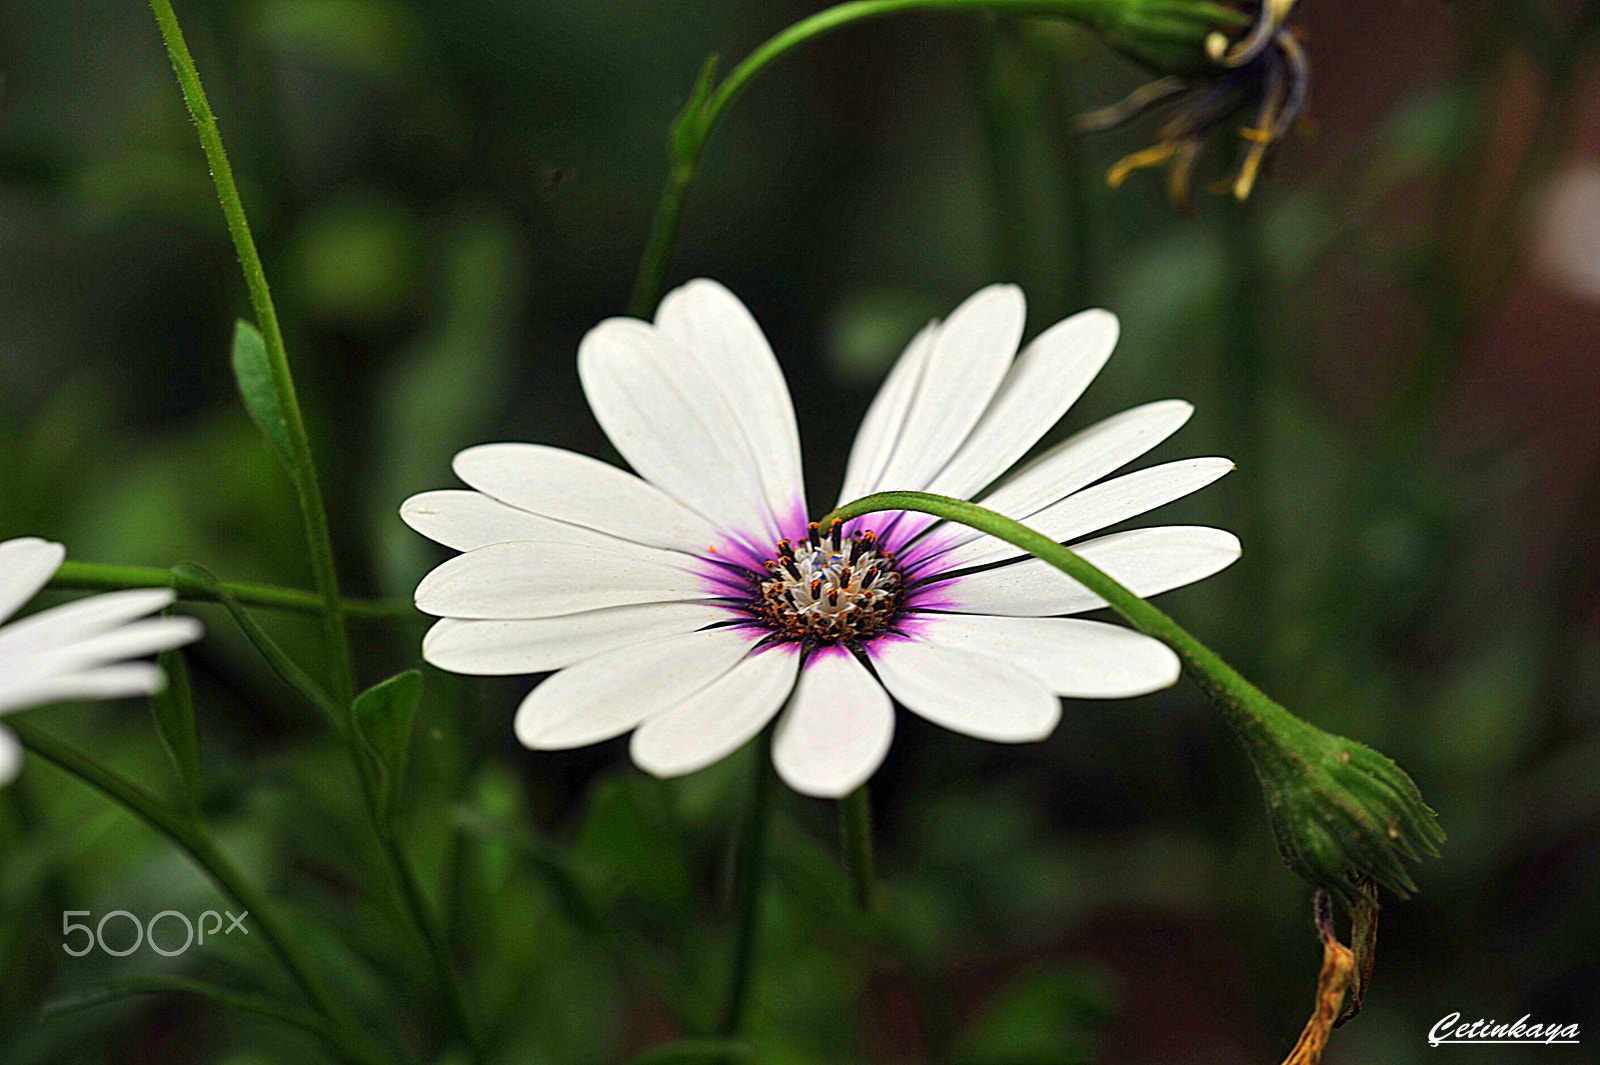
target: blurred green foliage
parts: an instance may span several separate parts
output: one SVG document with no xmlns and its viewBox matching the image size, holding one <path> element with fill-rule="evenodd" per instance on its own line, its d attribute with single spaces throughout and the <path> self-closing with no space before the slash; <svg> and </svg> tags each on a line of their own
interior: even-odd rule
<svg viewBox="0 0 1600 1065">
<path fill-rule="evenodd" d="M 1223 578 L 1164 597 L 1162 605 L 1300 715 L 1381 749 L 1412 771 L 1451 837 L 1443 859 L 1417 869 L 1420 896 L 1385 908 L 1376 981 L 1361 1018 L 1335 1035 L 1329 1062 L 1424 1060 L 1426 1031 L 1447 1012 L 1600 1026 L 1600 727 L 1595 404 L 1598 313 L 1524 274 L 1540 190 L 1581 129 L 1569 101 L 1593 74 L 1594 4 L 1389 3 L 1366 0 L 1309 10 L 1323 141 L 1289 148 L 1250 205 L 1203 201 L 1192 218 L 1166 210 L 1155 181 L 1105 189 L 1106 167 L 1150 138 L 1138 128 L 1077 140 L 1074 113 L 1120 97 L 1145 77 L 1076 28 L 1047 20 L 906 16 L 845 30 L 774 66 L 740 100 L 702 158 L 671 277 L 715 276 L 747 300 L 772 339 L 794 391 L 818 511 L 833 501 L 851 436 L 878 378 L 917 325 L 993 279 L 1023 283 L 1034 329 L 1093 302 L 1122 316 L 1119 352 L 1059 433 L 1142 401 L 1185 396 L 1199 413 L 1153 460 L 1217 451 L 1240 461 L 1224 485 L 1162 512 L 1239 531 L 1247 556 Z M 191 0 L 178 8 L 219 116 L 278 297 L 332 512 L 342 578 L 351 594 L 404 597 L 441 554 L 394 517 L 407 494 L 450 485 L 449 457 L 463 446 L 502 438 L 553 443 L 614 459 L 581 399 L 573 359 L 582 331 L 624 306 L 666 167 L 667 133 L 709 52 L 733 61 L 821 4 L 794 0 Z M 1125 704 L 1073 704 L 1053 739 L 1015 750 L 964 740 L 902 715 L 895 750 L 873 784 L 886 903 L 874 919 L 854 911 L 826 805 L 783 795 L 775 817 L 747 1044 L 762 1064 L 1277 1061 L 1308 1012 L 1317 959 L 1304 890 L 1276 858 L 1251 773 L 1196 690 L 1179 687 Z M 239 401 L 228 366 L 235 320 L 248 311 L 234 256 L 149 11 L 135 0 L 13 0 L 0 15 L 0 536 L 49 535 L 84 560 L 167 566 L 187 559 L 229 579 L 309 586 L 292 491 Z M 729 981 L 734 857 L 755 751 L 666 785 L 629 769 L 623 745 L 536 755 L 515 746 L 510 714 L 527 681 L 461 678 L 425 668 L 398 809 L 399 833 L 443 922 L 491 1061 L 561 1063 L 744 1060 L 711 1038 Z M 227 910 L 231 903 L 162 837 L 36 757 L 0 799 L 0 1057 L 9 1063 L 324 1062 L 327 1050 L 302 1031 L 225 1011 L 191 995 L 80 998 L 130 975 L 181 975 L 301 1001 L 259 938 L 218 937 L 177 957 L 62 953 L 61 913 Z M 225 852 L 279 904 L 338 994 L 383 1044 L 424 1061 L 466 1061 L 371 833 L 346 758 L 311 708 L 275 676 L 220 607 L 197 607 L 209 637 L 186 654 L 200 734 L 198 801 Z M 186 788 L 148 714 L 115 705 L 45 708 L 30 717 L 178 806 Z M 356 623 L 363 685 L 419 665 L 420 619 Z M 274 642 L 322 675 L 315 621 L 254 611 Z M 1373 29 L 1405 50 L 1370 53 Z"/>
</svg>

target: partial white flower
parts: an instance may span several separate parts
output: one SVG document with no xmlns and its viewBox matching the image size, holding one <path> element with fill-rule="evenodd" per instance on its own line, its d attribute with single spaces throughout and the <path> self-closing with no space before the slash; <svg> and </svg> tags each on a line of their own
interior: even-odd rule
<svg viewBox="0 0 1600 1065">
<path fill-rule="evenodd" d="M 171 604 L 175 594 L 170 589 L 134 589 L 93 596 L 45 610 L 0 628 L 0 714 L 57 701 L 76 699 L 107 699 L 147 695 L 160 689 L 165 679 L 155 663 L 130 660 L 192 642 L 203 634 L 199 621 L 190 617 L 147 617 Z M 63 545 L 31 537 L 0 542 L 0 624 L 4 622 L 48 583 L 66 556 Z M 11 780 L 20 768 L 21 750 L 15 735 L 0 725 L 0 785 Z"/>
<path fill-rule="evenodd" d="M 891 699 L 946 729 L 1010 743 L 1046 738 L 1060 718 L 1059 696 L 1110 698 L 1139 695 L 1174 683 L 1180 664 L 1164 644 L 1119 626 L 1066 616 L 1106 605 L 1076 582 L 1005 543 L 913 512 L 882 513 L 827 530 L 807 522 L 797 427 L 784 378 L 763 334 L 745 307 L 720 284 L 699 279 L 667 295 L 653 323 L 617 318 L 600 323 L 581 342 L 577 366 L 589 404 L 610 440 L 639 476 L 571 451 L 518 442 L 477 446 L 457 455 L 453 470 L 474 490 L 425 492 L 406 501 L 400 514 L 416 531 L 463 553 L 427 574 L 415 593 L 419 609 L 441 617 L 424 639 L 424 658 L 443 669 L 486 676 L 556 671 L 520 703 L 514 730 L 530 749 L 584 746 L 631 731 L 633 761 L 661 777 L 697 771 L 736 750 L 781 712 L 772 753 L 780 777 L 802 794 L 839 798 L 864 782 L 884 759 L 895 727 Z M 1024 298 L 1015 286 L 990 286 L 915 336 L 869 408 L 848 461 L 840 503 L 885 489 L 918 489 L 969 499 L 1008 469 L 1058 421 L 1107 360 L 1119 332 L 1114 315 L 1092 310 L 1058 323 L 1016 354 L 1024 324 Z M 1233 467 L 1220 457 L 1180 461 L 1101 481 L 1172 434 L 1192 413 L 1189 404 L 1171 399 L 1133 409 L 1079 432 L 978 497 L 979 502 L 1067 543 L 1196 491 Z M 1216 528 L 1141 528 L 1076 543 L 1074 548 L 1143 597 L 1212 575 L 1239 556 L 1238 539 Z"/>
</svg>

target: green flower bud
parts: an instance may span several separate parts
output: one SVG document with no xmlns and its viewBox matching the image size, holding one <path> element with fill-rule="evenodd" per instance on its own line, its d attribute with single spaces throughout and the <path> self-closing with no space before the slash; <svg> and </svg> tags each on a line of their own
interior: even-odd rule
<svg viewBox="0 0 1600 1065">
<path fill-rule="evenodd" d="M 1282 717 L 1268 722 L 1258 718 L 1238 726 L 1262 785 L 1280 854 L 1295 873 L 1338 898 L 1351 910 L 1367 902 L 1359 885 L 1365 877 L 1404 899 L 1417 888 L 1402 860 L 1419 861 L 1423 854 L 1436 855 L 1445 837 L 1413 781 L 1395 762 L 1367 746 L 1317 729 L 1277 707 Z"/>
</svg>

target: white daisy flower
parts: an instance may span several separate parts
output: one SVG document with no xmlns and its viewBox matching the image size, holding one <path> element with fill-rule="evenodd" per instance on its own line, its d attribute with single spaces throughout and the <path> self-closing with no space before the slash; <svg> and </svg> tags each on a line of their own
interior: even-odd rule
<svg viewBox="0 0 1600 1065">
<path fill-rule="evenodd" d="M 170 589 L 134 589 L 93 596 L 48 609 L 0 628 L 0 714 L 57 701 L 76 699 L 107 699 L 148 695 L 160 689 L 165 679 L 156 664 L 129 660 L 198 640 L 203 630 L 198 620 L 190 617 L 147 617 L 171 604 L 175 594 Z M 31 537 L 0 542 L 0 624 L 10 617 L 48 582 L 66 557 L 63 545 Z M 0 725 L 0 785 L 11 780 L 21 766 L 21 750 L 15 735 Z"/>
<path fill-rule="evenodd" d="M 894 727 L 891 698 L 935 724 L 982 739 L 1013 743 L 1046 738 L 1060 717 L 1058 697 L 1107 698 L 1139 695 L 1174 683 L 1180 664 L 1166 645 L 1120 626 L 1066 616 L 1106 605 L 1063 573 L 999 540 L 913 512 L 881 513 L 825 530 L 807 522 L 797 427 L 785 381 L 768 343 L 747 309 L 720 284 L 699 279 L 667 295 L 653 323 L 621 318 L 603 321 L 581 341 L 577 367 L 589 405 L 612 443 L 640 476 L 572 451 L 525 443 L 484 444 L 458 454 L 453 469 L 473 490 L 424 492 L 403 504 L 401 517 L 418 532 L 463 553 L 434 569 L 417 587 L 417 607 L 441 618 L 425 637 L 423 657 L 445 670 L 488 676 L 556 671 L 523 699 L 514 721 L 517 738 L 530 749 L 570 749 L 633 731 L 630 753 L 639 767 L 663 777 L 693 772 L 734 752 L 781 712 L 772 749 L 778 774 L 797 792 L 839 798 L 863 783 L 886 757 Z M 840 503 L 886 489 L 917 489 L 969 499 L 1024 455 L 1081 394 L 1109 356 L 1119 331 L 1113 314 L 1090 310 L 1053 326 L 1016 355 L 1024 324 L 1024 298 L 1015 286 L 990 286 L 915 336 L 872 402 L 849 457 Z M 980 503 L 1067 543 L 1197 490 L 1233 468 L 1225 458 L 1186 459 L 1095 484 L 1167 437 L 1189 418 L 1191 405 L 1171 399 L 1130 410 L 1077 433 L 977 498 Z M 1210 576 L 1239 557 L 1238 539 L 1219 529 L 1163 526 L 1081 540 L 1074 549 L 1144 597 Z"/>
</svg>

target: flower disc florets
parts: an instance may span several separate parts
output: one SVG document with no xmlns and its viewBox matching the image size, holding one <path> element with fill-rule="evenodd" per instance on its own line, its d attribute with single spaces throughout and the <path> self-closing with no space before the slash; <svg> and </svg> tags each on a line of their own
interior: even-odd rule
<svg viewBox="0 0 1600 1065">
<path fill-rule="evenodd" d="M 758 584 L 759 599 L 752 612 L 771 629 L 776 640 L 819 643 L 852 642 L 887 631 L 900 607 L 903 581 L 893 553 L 882 548 L 872 530 L 847 538 L 842 535 L 841 522 L 835 520 L 825 535 L 816 522 L 809 523 L 807 540 L 797 546 L 788 539 L 777 541 L 777 557 L 765 562 L 770 577 Z"/>
</svg>

